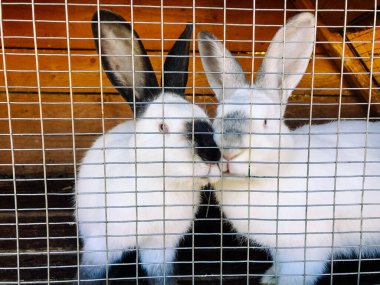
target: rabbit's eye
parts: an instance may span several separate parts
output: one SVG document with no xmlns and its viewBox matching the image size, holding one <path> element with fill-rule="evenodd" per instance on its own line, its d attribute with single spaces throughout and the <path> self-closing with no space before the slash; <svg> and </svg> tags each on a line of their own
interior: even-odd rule
<svg viewBox="0 0 380 285">
<path fill-rule="evenodd" d="M 159 124 L 159 129 L 160 133 L 167 134 L 169 131 L 169 129 L 167 125 L 168 124 L 162 123 Z"/>
</svg>

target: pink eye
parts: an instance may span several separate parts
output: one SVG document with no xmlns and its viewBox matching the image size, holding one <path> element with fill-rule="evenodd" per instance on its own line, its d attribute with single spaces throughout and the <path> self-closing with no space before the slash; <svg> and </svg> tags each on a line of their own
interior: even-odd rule
<svg viewBox="0 0 380 285">
<path fill-rule="evenodd" d="M 167 134 L 169 131 L 168 126 L 164 123 L 160 123 L 159 125 L 159 129 L 160 133 Z"/>
</svg>

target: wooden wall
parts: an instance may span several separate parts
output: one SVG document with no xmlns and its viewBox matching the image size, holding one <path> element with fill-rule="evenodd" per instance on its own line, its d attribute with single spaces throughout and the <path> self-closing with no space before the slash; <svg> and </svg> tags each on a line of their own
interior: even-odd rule
<svg viewBox="0 0 380 285">
<path fill-rule="evenodd" d="M 64 0 L 41 0 L 33 6 L 25 0 L 12 0 L 2 4 L 3 55 L 0 59 L 0 174 L 12 176 L 13 166 L 17 177 L 33 174 L 41 178 L 44 172 L 49 176 L 62 175 L 73 176 L 74 166 L 97 136 L 123 119 L 131 117 L 130 110 L 111 85 L 100 68 L 91 33 L 91 17 L 97 8 L 95 0 L 70 1 L 67 7 Z M 271 38 L 284 20 L 298 12 L 296 2 L 283 0 L 227 1 L 227 8 L 224 13 L 222 0 L 198 0 L 194 9 L 192 0 L 163 1 L 166 8 L 159 7 L 160 0 L 136 0 L 132 9 L 128 0 L 101 0 L 101 8 L 116 11 L 128 20 L 133 12 L 134 25 L 150 55 L 155 70 L 161 70 L 161 58 L 177 37 L 186 22 L 196 22 L 196 32 L 207 29 L 223 40 L 224 33 L 227 47 L 238 57 L 249 78 L 257 70 Z M 291 99 L 287 114 L 288 118 L 309 118 L 309 105 L 313 99 L 313 120 L 337 118 L 339 108 L 337 102 L 342 101 L 341 118 L 362 118 L 366 116 L 366 103 L 356 95 L 355 86 L 349 85 L 340 73 L 340 68 L 325 51 L 323 44 L 318 43 L 316 48 L 315 69 L 313 75 L 311 65 Z M 194 93 L 195 99 L 212 117 L 216 102 L 204 76 L 195 42 L 192 49 L 189 69 L 190 73 L 187 93 L 190 100 Z M 339 17 L 332 17 L 332 12 L 320 11 L 327 24 L 333 25 L 330 30 L 334 33 L 340 33 L 342 11 L 338 12 Z M 353 1 L 360 9 L 372 5 L 370 1 Z M 331 8 L 331 1 L 319 1 L 321 7 Z M 347 13 L 348 20 L 355 18 L 362 12 Z M 160 50 L 163 38 L 164 51 Z M 284 16 L 285 5 L 288 12 Z M 99 85 L 102 76 L 103 86 Z M 311 91 L 314 76 L 313 93 Z"/>
</svg>

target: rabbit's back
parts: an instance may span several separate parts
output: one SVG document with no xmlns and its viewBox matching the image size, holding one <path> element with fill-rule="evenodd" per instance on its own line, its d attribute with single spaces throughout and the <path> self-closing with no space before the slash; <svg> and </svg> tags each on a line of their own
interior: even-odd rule
<svg viewBox="0 0 380 285">
<path fill-rule="evenodd" d="M 308 195 L 308 216 L 315 219 L 325 220 L 329 228 L 335 232 L 335 243 L 342 245 L 376 244 L 375 240 L 379 241 L 380 221 L 378 217 L 378 208 L 380 204 L 380 192 L 378 188 L 380 181 L 379 171 L 380 167 L 380 123 L 368 123 L 361 121 L 341 121 L 338 127 L 338 122 L 333 122 L 325 125 L 313 126 L 312 130 L 313 134 L 310 141 L 310 159 L 308 165 Z M 310 224 L 310 230 L 319 228 L 316 222 Z"/>
<path fill-rule="evenodd" d="M 308 177 L 308 190 L 315 192 L 315 195 L 321 203 L 335 199 L 335 204 L 361 204 L 362 189 L 367 193 L 363 197 L 363 202 L 366 203 L 366 199 L 370 199 L 374 202 L 380 198 L 380 193 L 375 191 L 380 183 L 380 179 L 378 169 L 380 169 L 380 123 L 368 123 L 368 129 L 366 122 L 354 121 L 341 121 L 339 127 L 337 122 L 312 127 L 310 137 L 308 134 L 308 125 L 295 131 L 299 134 L 306 134 L 295 138 L 297 149 L 303 149 L 303 157 L 299 167 L 295 167 L 295 171 Z M 330 193 L 335 190 L 340 190 L 335 196 L 327 198 L 323 194 L 324 190 Z"/>
</svg>

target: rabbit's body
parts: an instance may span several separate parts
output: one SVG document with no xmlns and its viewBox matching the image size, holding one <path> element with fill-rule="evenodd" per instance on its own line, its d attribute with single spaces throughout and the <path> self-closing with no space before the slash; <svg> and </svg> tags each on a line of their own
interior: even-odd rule
<svg viewBox="0 0 380 285">
<path fill-rule="evenodd" d="M 379 211 L 380 201 L 379 178 L 380 160 L 380 123 L 368 123 L 364 121 L 344 121 L 301 127 L 292 131 L 285 125 L 283 117 L 288 97 L 300 81 L 309 61 L 315 39 L 315 19 L 310 13 L 301 13 L 292 18 L 284 27 L 278 31 L 268 49 L 254 85 L 250 86 L 245 77 L 240 65 L 215 37 L 207 32 L 200 33 L 199 47 L 203 63 L 210 85 L 222 103 L 218 106 L 217 115 L 214 121 L 215 137 L 225 159 L 223 179 L 216 184 L 216 196 L 226 217 L 240 234 L 263 245 L 273 256 L 274 264 L 262 279 L 262 283 L 285 285 L 314 284 L 331 258 L 337 253 L 359 253 L 365 256 L 380 252 L 380 220 Z"/>
<path fill-rule="evenodd" d="M 305 280 L 311 282 L 317 277 L 312 275 L 322 274 L 333 249 L 335 253 L 347 254 L 361 250 L 363 255 L 371 255 L 380 249 L 380 224 L 379 209 L 380 201 L 379 186 L 380 152 L 378 148 L 380 140 L 380 123 L 369 123 L 367 146 L 365 136 L 366 122 L 340 122 L 339 144 L 337 141 L 337 122 L 324 125 L 312 126 L 309 146 L 309 126 L 305 126 L 289 133 L 288 138 L 281 141 L 281 165 L 275 162 L 279 159 L 273 160 L 273 165 L 264 167 L 259 165 L 254 177 L 247 178 L 226 177 L 216 184 L 216 196 L 226 216 L 238 232 L 252 239 L 268 249 L 277 262 L 279 275 L 300 275 L 297 277 L 287 278 L 283 276 L 277 280 L 288 280 L 278 284 L 292 284 L 303 283 L 304 261 L 307 260 L 305 271 L 308 276 Z M 274 277 L 266 277 L 263 281 L 275 284 L 273 268 L 269 273 Z M 365 179 L 363 176 L 365 155 L 366 156 Z M 260 156 L 260 150 L 253 149 L 254 154 Z M 250 168 L 255 168 L 253 161 Z M 236 164 L 240 163 L 237 157 Z"/>
<path fill-rule="evenodd" d="M 138 36 L 123 18 L 111 12 L 102 10 L 93 17 L 93 30 L 98 49 L 101 47 L 102 63 L 107 74 L 112 83 L 127 100 L 136 112 L 136 118 L 120 124 L 96 140 L 82 160 L 76 183 L 76 216 L 83 245 L 79 275 L 80 282 L 89 281 L 92 285 L 96 279 L 104 280 L 107 267 L 118 262 L 125 251 L 136 249 L 142 266 L 151 284 L 173 284 L 173 264 L 177 246 L 184 235 L 191 227 L 200 202 L 200 191 L 203 185 L 220 175 L 218 164 L 220 157 L 220 152 L 213 138 L 213 130 L 208 117 L 201 108 L 185 100 L 184 92 L 187 82 L 189 43 L 191 32 L 191 24 L 187 27 L 170 51 L 166 59 L 164 69 L 164 88 L 159 86 L 146 52 Z"/>
<path fill-rule="evenodd" d="M 83 160 L 78 177 L 77 190 L 77 218 L 80 223 L 80 234 L 87 238 L 83 250 L 87 253 L 83 255 L 83 264 L 99 264 L 114 263 L 120 259 L 123 251 L 137 247 L 141 248 L 139 255 L 149 276 L 160 276 L 164 274 L 163 268 L 166 260 L 172 261 L 177 246 L 181 237 L 181 233 L 186 233 L 190 228 L 200 200 L 200 187 L 206 183 L 204 179 L 199 179 L 199 175 L 208 175 L 208 169 L 204 167 L 204 173 L 194 173 L 198 179 L 193 179 L 191 162 L 187 166 L 180 162 L 176 165 L 181 167 L 174 177 L 164 177 L 162 162 L 164 148 L 154 149 L 160 146 L 160 142 L 148 139 L 148 144 L 138 141 L 148 134 L 135 135 L 135 121 L 128 121 L 117 126 L 104 136 L 98 138 Z M 183 154 L 179 153 L 178 158 L 190 162 L 191 158 L 185 159 Z M 167 272 L 171 272 L 172 264 L 166 263 Z M 144 144 L 144 148 L 135 148 L 135 138 L 137 147 Z M 183 148 L 176 151 L 183 152 Z"/>
</svg>

